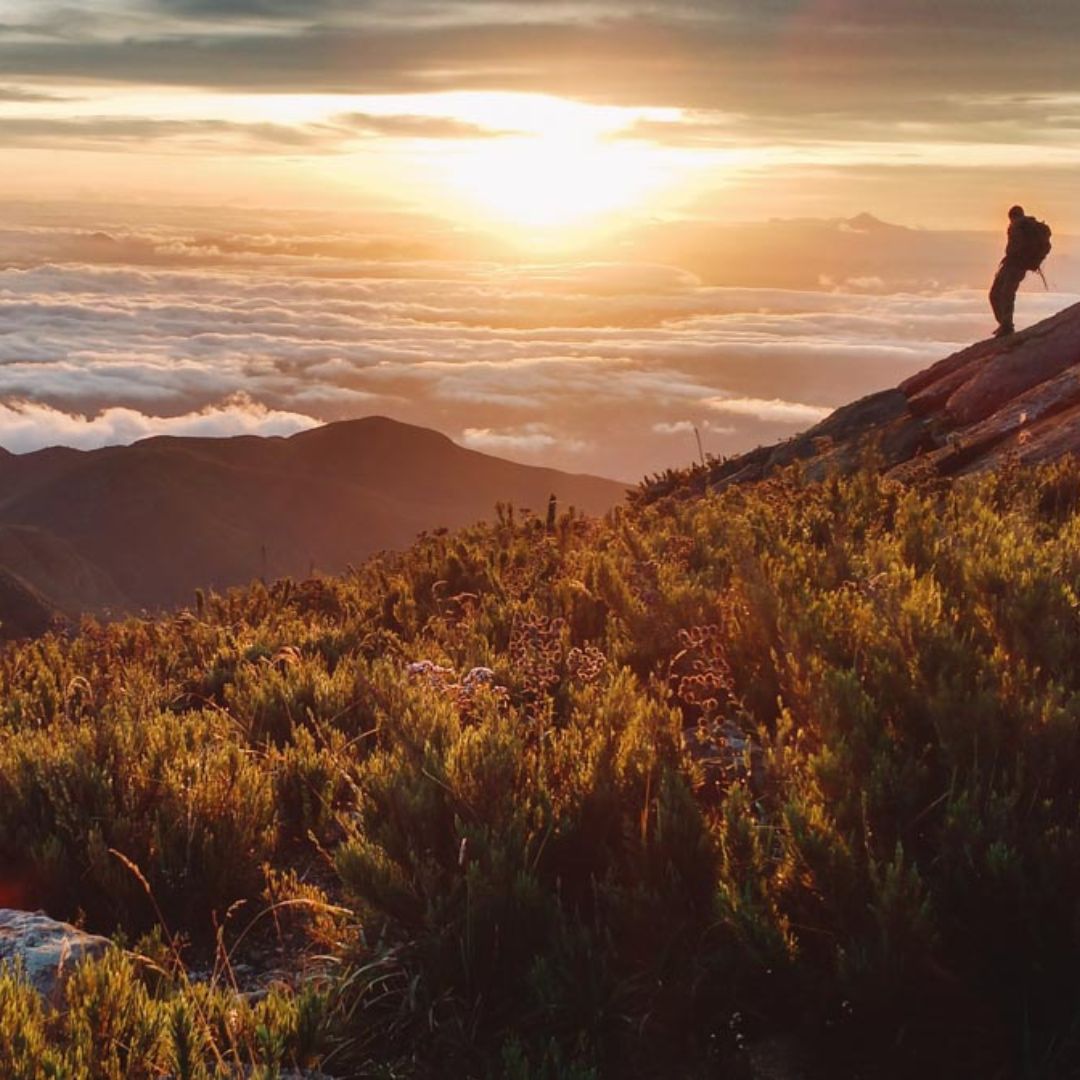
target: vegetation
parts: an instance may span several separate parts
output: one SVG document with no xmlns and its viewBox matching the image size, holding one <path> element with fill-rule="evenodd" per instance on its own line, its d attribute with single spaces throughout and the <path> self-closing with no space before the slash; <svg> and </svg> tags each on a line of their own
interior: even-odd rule
<svg viewBox="0 0 1080 1080">
<path fill-rule="evenodd" d="M 1012 468 L 941 491 L 903 489 L 867 470 L 811 486 L 793 471 L 755 487 L 695 497 L 676 478 L 600 523 L 565 513 L 548 522 L 502 508 L 495 524 L 423 537 L 407 552 L 370 561 L 348 578 L 277 583 L 205 598 L 173 618 L 99 626 L 11 646 L 0 656 L 0 857 L 7 893 L 98 930 L 151 936 L 82 969 L 67 984 L 67 1009 L 46 1011 L 15 971 L 0 979 L 0 1074 L 18 1077 L 235 1076 L 317 1066 L 337 1077 L 750 1077 L 765 1053 L 793 1055 L 805 1076 L 1073 1076 L 1080 1056 L 1080 465 L 1068 461 L 1033 472 Z M 255 999 L 238 994 L 237 967 L 248 945 L 270 937 L 305 974 Z M 186 975 L 178 955 L 212 964 L 207 978 Z"/>
</svg>

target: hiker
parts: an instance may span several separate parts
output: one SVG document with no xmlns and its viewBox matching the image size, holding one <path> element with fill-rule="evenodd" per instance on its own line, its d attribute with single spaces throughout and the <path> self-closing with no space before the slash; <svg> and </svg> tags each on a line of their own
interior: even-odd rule
<svg viewBox="0 0 1080 1080">
<path fill-rule="evenodd" d="M 1014 333 L 1014 311 L 1016 294 L 1021 283 L 1029 271 L 1041 272 L 1041 265 L 1050 250 L 1050 227 L 1026 214 L 1022 206 L 1014 205 L 1008 212 L 1009 222 L 1006 251 L 995 276 L 989 295 L 990 303 L 998 324 L 993 336 L 998 337 Z"/>
</svg>

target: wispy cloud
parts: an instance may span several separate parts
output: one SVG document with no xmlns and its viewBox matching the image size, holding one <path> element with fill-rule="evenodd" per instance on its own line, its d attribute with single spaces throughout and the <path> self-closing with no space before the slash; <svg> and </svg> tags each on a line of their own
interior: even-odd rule
<svg viewBox="0 0 1080 1080">
<path fill-rule="evenodd" d="M 73 97 L 18 86 L 0 85 L 0 104 L 34 104 L 73 101 Z"/>
<path fill-rule="evenodd" d="M 194 412 L 175 416 L 158 416 L 123 407 L 111 407 L 93 415 L 66 412 L 38 403 L 14 400 L 0 403 L 0 446 L 12 452 L 21 453 L 57 445 L 89 449 L 112 445 L 126 445 L 152 436 L 227 437 L 240 435 L 287 436 L 319 425 L 317 420 L 305 415 L 269 409 L 248 398 L 238 395 L 230 401 Z"/>
<path fill-rule="evenodd" d="M 753 398 L 725 398 L 719 397 L 707 399 L 704 403 L 707 407 L 718 412 L 739 416 L 749 416 L 762 420 L 793 424 L 807 427 L 819 421 L 832 411 L 829 407 L 814 406 L 775 398 L 769 400 Z"/>
<path fill-rule="evenodd" d="M 298 124 L 241 122 L 206 118 L 177 120 L 138 116 L 86 115 L 74 117 L 40 116 L 0 116 L 0 142 L 9 147 L 128 148 L 144 154 L 150 143 L 156 148 L 177 151 L 199 150 L 233 154 L 342 153 L 363 139 L 453 140 L 499 137 L 511 133 L 449 118 L 407 115 L 372 115 L 356 113 L 330 117 L 320 122 Z M 7 98 L 0 88 L 0 102 L 30 98 Z"/>
<path fill-rule="evenodd" d="M 544 424 L 530 423 L 515 429 L 465 428 L 461 434 L 460 442 L 470 448 L 500 455 L 518 456 L 523 454 L 535 455 L 561 445 L 563 451 L 576 452 L 584 450 L 590 445 L 582 439 L 572 439 L 552 433 Z"/>
</svg>

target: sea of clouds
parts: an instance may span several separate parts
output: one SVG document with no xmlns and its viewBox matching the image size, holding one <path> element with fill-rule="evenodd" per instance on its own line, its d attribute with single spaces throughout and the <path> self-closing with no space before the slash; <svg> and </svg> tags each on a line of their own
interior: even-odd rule
<svg viewBox="0 0 1080 1080">
<path fill-rule="evenodd" d="M 858 291 L 857 282 L 805 290 L 711 286 L 677 266 L 635 261 L 534 261 L 363 257 L 363 245 L 257 235 L 193 239 L 190 231 L 114 234 L 58 226 L 10 227 L 0 233 L 0 446 L 19 452 L 54 444 L 94 447 L 160 434 L 287 435 L 326 421 L 376 414 L 437 428 L 468 447 L 525 461 L 631 479 L 697 457 L 696 428 L 707 453 L 728 454 L 792 435 L 854 397 L 888 386 L 990 330 L 984 292 L 972 288 L 908 294 Z M 1030 290 L 1021 296 L 1022 323 L 1046 316 L 1076 298 Z"/>
</svg>

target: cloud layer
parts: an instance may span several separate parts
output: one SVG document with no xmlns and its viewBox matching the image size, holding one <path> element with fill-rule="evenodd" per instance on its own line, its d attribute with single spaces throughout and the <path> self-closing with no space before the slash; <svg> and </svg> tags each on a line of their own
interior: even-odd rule
<svg viewBox="0 0 1080 1080">
<path fill-rule="evenodd" d="M 687 170 L 669 192 L 674 202 L 691 189 L 715 210 L 734 206 L 742 217 L 797 213 L 845 213 L 861 203 L 904 219 L 986 226 L 996 206 L 1039 199 L 1076 229 L 1073 192 L 1080 159 L 1080 92 L 1075 55 L 1080 9 L 1072 0 L 627 0 L 304 0 L 129 0 L 107 5 L 72 5 L 65 0 L 7 0 L 0 28 L 0 143 L 25 161 L 11 182 L 68 194 L 89 174 L 91 185 L 222 190 L 232 196 L 273 188 L 287 201 L 307 198 L 347 156 L 358 202 L 371 195 L 423 202 L 438 185 L 426 157 L 505 134 L 508 126 L 472 123 L 437 102 L 463 92 L 544 94 L 629 110 L 625 127 L 605 137 L 628 153 L 642 150 Z M 73 180 L 57 173 L 52 153 L 70 151 Z M 390 97 L 420 110 L 387 115 L 376 105 Z M 174 158 L 181 154 L 198 164 L 178 183 Z M 120 157 L 135 152 L 140 160 L 134 176 Z M 317 109 L 292 113 L 298 99 Z"/>
<path fill-rule="evenodd" d="M 320 238 L 290 231 L 223 234 L 205 226 L 201 241 L 184 229 L 88 231 L 53 224 L 0 231 L 0 252 L 22 252 L 22 263 L 0 271 L 0 445 L 19 450 L 55 442 L 86 446 L 162 433 L 289 433 L 316 422 L 379 413 L 440 429 L 475 449 L 627 479 L 696 457 L 696 427 L 708 453 L 727 454 L 790 435 L 853 397 L 889 385 L 988 330 L 983 290 L 865 291 L 867 283 L 805 289 L 715 286 L 676 266 L 641 261 L 531 264 L 440 259 L 380 261 L 341 257 L 353 240 L 338 233 Z M 1021 321 L 1033 321 L 1068 302 L 1063 295 L 1023 292 Z M 876 250 L 886 245 L 870 222 L 856 221 Z M 75 245 L 81 261 L 54 261 Z"/>
<path fill-rule="evenodd" d="M 1057 94 L 1076 85 L 1074 48 L 1080 13 L 1072 0 L 995 0 L 877 0 L 624 0 L 486 0 L 433 5 L 429 0 L 369 0 L 357 4 L 334 0 L 138 0 L 122 11 L 78 13 L 58 0 L 16 3 L 0 33 L 0 67 L 6 78 L 99 79 L 128 83 L 281 92 L 394 93 L 453 89 L 559 91 L 575 97 L 629 104 L 671 105 L 779 121 L 793 113 L 837 134 L 845 120 L 916 124 L 962 119 L 972 101 L 980 101 L 1006 124 L 1020 95 Z"/>
</svg>

